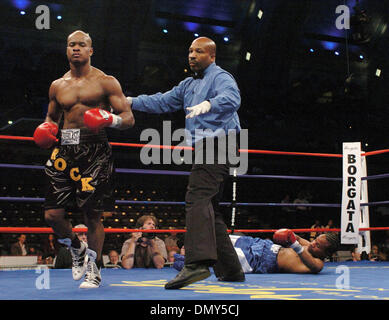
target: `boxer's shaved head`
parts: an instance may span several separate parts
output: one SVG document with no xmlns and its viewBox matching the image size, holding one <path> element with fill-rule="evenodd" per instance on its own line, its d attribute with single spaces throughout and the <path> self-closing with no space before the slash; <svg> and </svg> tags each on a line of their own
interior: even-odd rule
<svg viewBox="0 0 389 320">
<path fill-rule="evenodd" d="M 90 57 L 92 56 L 93 52 L 92 44 L 92 40 L 88 33 L 81 30 L 76 30 L 68 36 L 67 41 L 67 55 L 69 62 L 75 64 L 79 64 L 90 63 Z"/>
<path fill-rule="evenodd" d="M 84 31 L 81 30 L 77 30 L 75 31 L 69 35 L 67 39 L 68 43 L 76 36 L 79 38 L 81 37 L 88 45 L 90 47 L 92 47 L 92 40 L 89 34 L 84 32 Z"/>
</svg>

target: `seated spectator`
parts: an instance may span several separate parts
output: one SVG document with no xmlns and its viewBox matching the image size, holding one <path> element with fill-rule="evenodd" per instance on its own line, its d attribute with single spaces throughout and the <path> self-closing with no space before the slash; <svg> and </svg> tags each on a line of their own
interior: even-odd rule
<svg viewBox="0 0 389 320">
<path fill-rule="evenodd" d="M 104 266 L 107 268 L 122 268 L 122 265 L 120 261 L 119 260 L 119 255 L 117 251 L 115 250 L 111 250 L 108 255 L 109 259 L 109 262 Z"/>
<path fill-rule="evenodd" d="M 358 248 L 357 246 L 353 246 L 353 247 L 350 251 L 352 258 L 346 261 L 361 261 L 361 253 L 359 253 Z"/>
<path fill-rule="evenodd" d="M 371 252 L 369 254 L 369 260 L 372 261 L 386 261 L 386 255 L 382 252 L 379 249 L 378 245 L 372 245 Z"/>
<path fill-rule="evenodd" d="M 12 244 L 10 251 L 11 251 L 11 255 L 16 256 L 26 256 L 28 253 L 28 247 L 26 243 L 26 236 L 25 234 L 21 234 L 18 238 L 18 240 L 16 243 Z"/>
<path fill-rule="evenodd" d="M 178 240 L 177 233 L 173 233 L 173 232 L 164 240 L 167 250 L 169 250 L 175 248 L 177 248 L 177 242 Z"/>
<path fill-rule="evenodd" d="M 335 228 L 334 223 L 332 219 L 331 219 L 329 220 L 328 221 L 328 222 L 325 228 L 328 229 L 330 229 Z"/>
<path fill-rule="evenodd" d="M 54 234 L 48 234 L 47 238 L 44 239 L 42 245 L 42 249 L 43 253 L 46 257 L 50 256 L 54 258 L 56 256 L 57 256 L 60 246 L 60 245 L 56 240 L 54 236 Z"/>
<path fill-rule="evenodd" d="M 42 252 L 38 252 L 37 257 L 37 265 L 40 265 L 45 264 L 45 261 L 44 261 Z"/>
<path fill-rule="evenodd" d="M 121 259 L 123 268 L 127 269 L 136 268 L 162 268 L 167 260 L 167 256 L 166 247 L 164 241 L 158 238 L 155 234 L 151 233 L 133 232 L 131 238 L 125 241 L 122 247 L 121 254 L 122 259 Z M 145 230 L 156 229 L 157 225 L 157 221 L 155 217 L 150 215 L 144 215 L 139 218 L 136 223 L 136 229 L 143 229 Z"/>
<path fill-rule="evenodd" d="M 171 247 L 170 251 L 169 249 L 168 252 L 168 262 L 173 263 L 174 263 L 175 259 L 174 261 L 174 256 L 175 254 L 179 254 L 180 250 L 178 247 Z"/>
<path fill-rule="evenodd" d="M 65 269 L 72 268 L 72 255 L 67 246 L 62 246 L 61 244 L 61 246 L 56 257 L 55 256 L 54 267 L 56 269 Z M 79 233 L 75 233 L 80 241 L 85 241 L 83 242 L 87 243 L 87 235 L 84 231 Z M 79 224 L 74 227 L 75 228 L 87 228 L 87 226 L 83 224 Z"/>
<path fill-rule="evenodd" d="M 54 261 L 54 258 L 50 255 L 46 256 L 44 256 L 42 257 L 43 263 L 43 264 L 48 265 L 52 265 Z"/>
<path fill-rule="evenodd" d="M 34 248 L 36 247 L 29 247 L 28 250 L 28 254 L 26 255 L 37 255 L 37 251 L 39 251 Z"/>
</svg>

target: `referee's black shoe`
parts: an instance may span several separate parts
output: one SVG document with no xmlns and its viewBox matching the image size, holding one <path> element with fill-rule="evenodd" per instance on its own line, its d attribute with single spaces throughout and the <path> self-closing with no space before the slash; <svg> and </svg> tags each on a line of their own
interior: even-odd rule
<svg viewBox="0 0 389 320">
<path fill-rule="evenodd" d="M 201 264 L 187 264 L 177 275 L 174 279 L 165 284 L 165 289 L 179 289 L 183 287 L 187 286 L 195 282 L 208 278 L 211 274 L 207 265 Z"/>
</svg>

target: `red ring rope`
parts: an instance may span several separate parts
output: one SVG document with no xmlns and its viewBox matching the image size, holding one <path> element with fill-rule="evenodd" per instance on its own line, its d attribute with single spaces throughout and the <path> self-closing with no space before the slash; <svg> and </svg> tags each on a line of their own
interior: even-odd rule
<svg viewBox="0 0 389 320">
<path fill-rule="evenodd" d="M 239 151 L 244 153 L 263 154 L 286 155 L 308 156 L 329 157 L 333 157 L 342 158 L 342 154 L 317 153 L 294 152 L 276 151 L 263 150 L 247 149 L 239 149 Z M 141 148 L 146 146 L 151 148 L 168 149 L 182 149 L 193 150 L 193 147 L 183 146 L 177 146 L 155 145 L 135 143 L 129 143 L 109 142 L 112 146 L 135 147 Z M 9 140 L 29 141 L 33 141 L 33 137 L 14 136 L 6 135 L 0 135 L 0 139 Z M 365 152 L 360 155 L 367 156 L 388 153 L 389 149 L 384 149 L 382 150 L 378 150 L 369 152 Z"/>
<path fill-rule="evenodd" d="M 244 153 L 263 154 L 286 155 L 308 156 L 327 157 L 334 157 L 341 158 L 342 154 L 315 153 L 294 152 L 276 151 L 246 149 L 239 149 L 240 152 Z M 155 145 L 135 143 L 126 143 L 110 142 L 111 146 L 134 147 L 142 148 L 146 146 L 151 148 L 170 149 L 182 149 L 193 150 L 193 147 L 183 146 L 177 146 Z M 13 136 L 5 135 L 0 135 L 0 139 L 9 140 L 33 141 L 32 137 Z"/>
<path fill-rule="evenodd" d="M 148 233 L 146 232 L 155 233 L 183 233 L 187 231 L 184 229 L 150 229 L 146 230 L 140 229 L 114 228 L 104 228 L 105 233 L 124 233 L 141 232 Z M 52 228 L 46 227 L 0 227 L 0 233 L 54 233 Z M 299 229 L 289 229 L 296 233 L 319 232 L 339 232 L 342 230 L 339 228 L 319 228 L 315 229 L 307 228 L 303 228 Z M 235 229 L 234 232 L 251 233 L 273 233 L 280 229 Z M 371 227 L 367 228 L 360 228 L 359 231 L 376 231 L 389 230 L 389 227 Z M 75 232 L 86 232 L 89 230 L 85 228 L 73 228 L 72 230 Z M 229 229 L 228 232 L 232 232 Z"/>
</svg>

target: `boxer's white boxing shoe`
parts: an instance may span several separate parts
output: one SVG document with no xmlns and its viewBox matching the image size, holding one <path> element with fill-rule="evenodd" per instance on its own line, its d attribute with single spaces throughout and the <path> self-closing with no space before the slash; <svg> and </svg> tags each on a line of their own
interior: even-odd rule
<svg viewBox="0 0 389 320">
<path fill-rule="evenodd" d="M 58 242 L 67 246 L 68 247 L 72 257 L 72 273 L 73 279 L 77 281 L 81 279 L 84 275 L 86 271 L 88 259 L 87 251 L 87 247 L 88 247 L 87 243 L 80 241 L 80 248 L 75 248 L 71 246 L 71 239 L 69 238 L 65 238 L 63 239 L 58 239 Z"/>
<path fill-rule="evenodd" d="M 84 280 L 79 287 L 80 288 L 86 289 L 91 288 L 97 288 L 100 286 L 101 280 L 101 276 L 100 271 L 95 262 L 96 257 L 96 253 L 93 251 L 88 249 L 88 252 L 89 260 L 87 264 L 87 268 Z"/>
<path fill-rule="evenodd" d="M 86 273 L 88 260 L 87 250 L 87 246 L 88 247 L 86 243 L 82 241 L 80 241 L 81 245 L 79 249 L 71 247 L 69 248 L 72 256 L 72 271 L 73 279 L 77 281 L 81 279 L 84 275 Z"/>
</svg>

